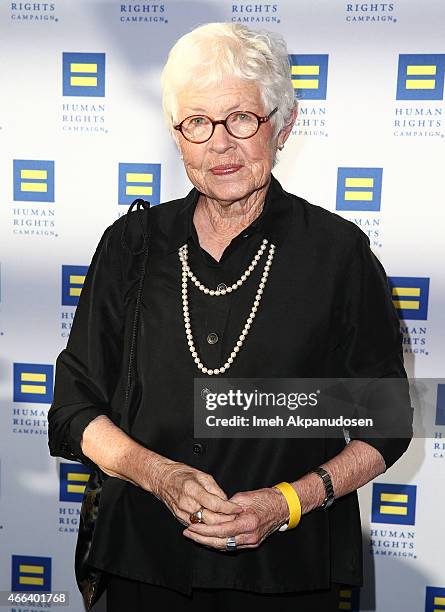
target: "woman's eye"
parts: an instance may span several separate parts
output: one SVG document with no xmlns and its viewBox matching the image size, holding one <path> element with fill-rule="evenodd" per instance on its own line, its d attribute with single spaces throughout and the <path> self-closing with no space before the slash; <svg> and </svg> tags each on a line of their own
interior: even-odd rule
<svg viewBox="0 0 445 612">
<path fill-rule="evenodd" d="M 205 121 L 204 117 L 196 117 L 192 119 L 192 123 L 199 124 L 202 122 L 206 122 Z"/>
</svg>

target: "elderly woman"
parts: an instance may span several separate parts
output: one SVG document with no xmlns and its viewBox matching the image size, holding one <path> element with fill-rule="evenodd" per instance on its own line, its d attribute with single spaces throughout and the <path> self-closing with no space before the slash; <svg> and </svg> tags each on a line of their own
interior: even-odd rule
<svg viewBox="0 0 445 612">
<path fill-rule="evenodd" d="M 385 272 L 370 248 L 367 236 L 351 222 L 285 191 L 271 172 L 296 120 L 297 111 L 286 46 L 280 35 L 228 23 L 213 23 L 198 27 L 178 40 L 171 50 L 162 74 L 164 112 L 193 187 L 185 197 L 121 218 L 105 230 L 89 269 L 68 343 L 57 359 L 55 395 L 49 414 L 50 453 L 96 466 L 106 475 L 88 562 L 107 575 L 107 611 L 142 610 L 149 603 L 177 610 L 240 609 L 309 611 L 334 610 L 351 603 L 345 585 L 361 587 L 363 578 L 360 515 L 356 490 L 392 466 L 407 449 L 410 439 L 304 438 L 195 438 L 193 429 L 194 377 L 235 377 L 405 377 L 398 320 L 388 289 Z M 128 254 L 121 239 L 125 222 L 132 236 L 146 223 L 149 235 L 147 264 L 140 274 L 140 260 Z M 133 359 L 136 376 L 130 387 L 130 410 L 124 412 L 128 357 Z M 131 329 L 137 294 L 140 298 L 139 325 Z M 131 334 L 137 336 L 137 351 L 129 350 Z"/>
</svg>

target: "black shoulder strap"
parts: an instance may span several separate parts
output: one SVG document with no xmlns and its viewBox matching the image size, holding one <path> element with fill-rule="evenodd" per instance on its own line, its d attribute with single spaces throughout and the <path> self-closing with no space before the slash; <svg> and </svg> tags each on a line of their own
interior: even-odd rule
<svg viewBox="0 0 445 612">
<path fill-rule="evenodd" d="M 147 228 L 144 224 L 141 211 L 150 209 L 150 202 L 138 198 L 132 202 L 125 216 L 121 239 L 123 246 L 128 249 L 133 256 L 143 254 L 142 263 L 139 276 L 139 282 L 132 329 L 132 334 L 130 346 L 129 358 L 125 396 L 124 411 L 128 409 L 129 396 L 132 378 L 132 373 L 134 358 L 136 347 L 137 332 L 139 319 L 140 304 L 145 275 L 148 252 L 149 234 L 147 229 L 148 225 L 148 213 L 147 216 Z M 140 223 L 143 239 L 143 244 L 141 248 L 137 250 L 128 245 L 126 238 L 126 234 L 129 216 L 135 206 Z"/>
<path fill-rule="evenodd" d="M 143 209 L 149 210 L 150 206 L 150 202 L 147 201 L 140 198 L 133 200 L 125 216 L 123 230 L 122 229 L 121 239 L 122 245 L 130 251 L 132 255 L 136 255 L 140 254 L 144 252 L 148 244 L 148 233 L 147 229 L 144 225 L 141 212 Z M 129 218 L 132 211 L 134 206 L 135 207 L 140 223 L 143 236 L 143 246 L 138 250 L 132 249 L 127 242 L 126 235 Z M 147 226 L 148 224 L 148 214 L 147 216 Z"/>
</svg>

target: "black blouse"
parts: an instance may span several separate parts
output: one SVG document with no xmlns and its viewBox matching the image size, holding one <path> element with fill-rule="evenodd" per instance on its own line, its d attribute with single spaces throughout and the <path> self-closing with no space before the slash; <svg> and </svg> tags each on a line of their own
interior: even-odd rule
<svg viewBox="0 0 445 612">
<path fill-rule="evenodd" d="M 282 481 L 292 482 L 340 452 L 346 443 L 344 439 L 196 438 L 193 431 L 193 377 L 205 377 L 194 362 L 187 344 L 182 311 L 179 247 L 187 242 L 191 269 L 207 287 L 234 283 L 247 267 L 264 237 L 276 244 L 274 260 L 256 317 L 240 352 L 223 376 L 236 378 L 277 377 L 398 377 L 406 379 L 399 322 L 391 297 L 384 269 L 370 249 L 368 238 L 354 223 L 285 191 L 272 174 L 261 215 L 229 243 L 219 262 L 200 247 L 192 216 L 200 193 L 193 187 L 186 197 L 127 215 L 129 241 L 139 245 L 142 221 L 149 229 L 149 250 L 142 296 L 135 360 L 137 378 L 131 389 L 130 411 L 122 414 L 134 309 L 142 260 L 128 251 L 122 243 L 123 216 L 105 230 L 93 257 L 78 304 L 67 346 L 57 357 L 54 398 L 48 414 L 50 455 L 94 465 L 81 451 L 80 442 L 84 427 L 100 413 L 108 416 L 139 443 L 164 456 L 212 474 L 229 498 L 238 491 L 268 487 Z M 95 566 L 120 575 L 190 593 L 193 586 L 237 588 L 266 593 L 328 588 L 332 582 L 362 585 L 362 547 L 360 513 L 356 491 L 337 499 L 327 511 L 315 510 L 305 515 L 296 529 L 271 534 L 258 548 L 225 552 L 203 546 L 181 535 L 184 527 L 157 497 L 122 479 L 106 477 L 89 561 Z M 251 308 L 263 267 L 260 263 L 239 290 L 214 298 L 189 283 L 189 304 L 193 336 L 201 360 L 209 369 L 222 365 L 233 348 Z M 388 468 L 405 452 L 411 439 L 363 439 L 381 452 Z M 409 395 L 401 399 L 403 410 L 411 411 Z"/>
</svg>

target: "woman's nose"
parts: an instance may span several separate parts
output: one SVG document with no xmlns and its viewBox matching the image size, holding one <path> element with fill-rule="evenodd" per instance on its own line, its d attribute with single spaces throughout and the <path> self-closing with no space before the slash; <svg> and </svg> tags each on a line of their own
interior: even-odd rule
<svg viewBox="0 0 445 612">
<path fill-rule="evenodd" d="M 234 138 L 228 132 L 223 124 L 216 124 L 214 130 L 214 131 L 210 140 L 211 146 L 216 150 L 226 149 L 235 144 L 233 142 Z"/>
</svg>

